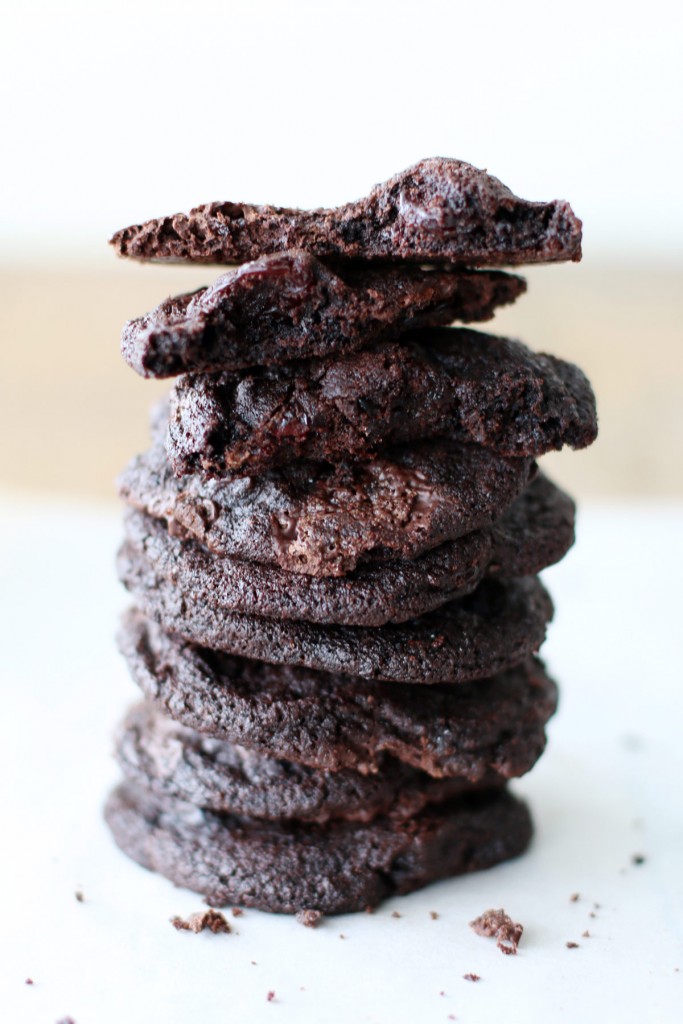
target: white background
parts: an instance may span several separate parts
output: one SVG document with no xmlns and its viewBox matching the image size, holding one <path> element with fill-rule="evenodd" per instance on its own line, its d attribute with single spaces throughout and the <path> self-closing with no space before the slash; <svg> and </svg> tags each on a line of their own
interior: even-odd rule
<svg viewBox="0 0 683 1024">
<path fill-rule="evenodd" d="M 683 257 L 683 206 L 679 194 L 683 163 L 683 3 L 668 0 L 553 3 L 548 1 L 368 0 L 361 2 L 150 0 L 90 2 L 7 2 L 0 37 L 0 137 L 5 154 L 0 163 L 0 260 L 49 256 L 108 258 L 102 240 L 120 226 L 215 199 L 328 206 L 363 194 L 374 183 L 427 155 L 456 156 L 488 169 L 529 199 L 568 198 L 588 225 L 585 248 L 589 259 L 618 256 L 633 260 Z"/>
</svg>

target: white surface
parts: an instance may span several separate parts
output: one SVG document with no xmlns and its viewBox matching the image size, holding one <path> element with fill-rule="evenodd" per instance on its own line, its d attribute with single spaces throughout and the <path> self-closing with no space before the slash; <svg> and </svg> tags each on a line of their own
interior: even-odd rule
<svg viewBox="0 0 683 1024">
<path fill-rule="evenodd" d="M 586 223 L 586 254 L 610 252 L 622 259 L 682 255 L 683 209 L 679 196 L 683 157 L 680 105 L 683 92 L 683 6 L 679 0 L 574 0 L 570 3 L 527 0 L 460 3 L 449 0 L 226 0 L 87 0 L 15 0 L 6 4 L 0 37 L 0 89 L 9 100 L 0 106 L 0 135 L 5 153 L 0 164 L 0 255 L 11 261 L 19 250 L 30 258 L 79 250 L 89 259 L 108 259 L 105 241 L 118 227 L 213 200 L 325 206 L 357 198 L 377 182 L 428 155 L 455 156 L 486 168 L 529 199 L 568 198 Z"/>
<path fill-rule="evenodd" d="M 538 831 L 529 855 L 487 873 L 449 882 L 385 905 L 376 914 L 330 919 L 313 931 L 288 918 L 248 911 L 235 923 L 238 935 L 177 934 L 167 919 L 202 908 L 200 899 L 137 867 L 116 850 L 101 820 L 101 802 L 118 773 L 110 758 L 110 735 L 118 715 L 136 692 L 112 644 L 116 615 L 125 602 L 115 583 L 112 561 L 120 525 L 110 513 L 5 502 L 1 525 L 3 702 L 0 732 L 3 831 L 0 906 L 0 1019 L 17 1024 L 52 1024 L 69 1014 L 77 1024 L 213 1024 L 219 1022 L 445 1022 L 452 1013 L 461 1023 L 515 1022 L 679 1022 L 683 983 L 680 573 L 682 565 L 683 508 L 645 506 L 586 509 L 581 517 L 579 545 L 563 564 L 546 574 L 559 608 L 544 654 L 563 685 L 561 712 L 551 726 L 549 750 L 533 773 L 514 787 L 532 803 Z M 525 928 L 520 954 L 509 958 L 469 929 L 467 922 L 488 907 L 504 906 Z M 482 976 L 476 985 L 461 978 L 469 970 Z M 648 858 L 639 868 L 630 859 L 639 852 Z"/>
</svg>

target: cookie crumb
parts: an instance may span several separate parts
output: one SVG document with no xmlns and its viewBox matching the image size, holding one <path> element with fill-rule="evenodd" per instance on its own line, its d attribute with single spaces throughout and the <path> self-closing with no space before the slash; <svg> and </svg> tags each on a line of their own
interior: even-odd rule
<svg viewBox="0 0 683 1024">
<path fill-rule="evenodd" d="M 251 965 L 257 965 L 257 962 L 253 960 L 250 961 Z"/>
<path fill-rule="evenodd" d="M 579 948 L 579 944 L 575 942 L 571 941 L 567 941 L 565 944 L 568 949 L 570 949 Z"/>
<path fill-rule="evenodd" d="M 365 913 L 369 914 L 373 914 L 375 913 L 375 909 L 372 905 L 368 905 L 363 909 L 365 909 Z"/>
<path fill-rule="evenodd" d="M 296 915 L 296 921 L 308 928 L 316 928 L 322 919 L 323 915 L 320 911 L 313 909 L 307 908 L 299 911 Z"/>
<path fill-rule="evenodd" d="M 569 900 L 570 898 L 570 902 L 575 902 L 579 901 L 580 897 L 580 893 L 576 892 L 572 894 L 571 894 Z"/>
<path fill-rule="evenodd" d="M 396 910 L 391 913 L 391 917 L 394 918 L 401 918 L 402 915 L 397 911 Z"/>
<path fill-rule="evenodd" d="M 589 911 L 589 917 L 593 918 L 593 919 L 597 918 L 597 916 L 595 912 L 591 911 L 590 913 Z"/>
<path fill-rule="evenodd" d="M 206 911 L 202 911 L 192 914 L 186 919 L 176 916 L 170 919 L 170 921 L 176 930 L 184 930 L 198 933 L 208 929 L 214 934 L 221 933 L 230 933 L 232 929 L 230 925 L 222 913 L 210 908 Z"/>
<path fill-rule="evenodd" d="M 341 933 L 339 934 L 339 938 L 343 940 L 344 939 L 346 938 L 345 934 Z"/>
<path fill-rule="evenodd" d="M 78 902 L 83 903 L 84 901 L 84 893 L 80 890 L 76 890 L 74 894 L 75 898 Z"/>
<path fill-rule="evenodd" d="M 434 911 L 430 911 L 429 914 L 431 920 L 436 920 L 440 917 L 438 913 Z"/>
<path fill-rule="evenodd" d="M 480 980 L 480 976 L 471 972 L 469 972 L 463 975 L 464 980 L 467 980 L 473 982 L 477 982 Z"/>
<path fill-rule="evenodd" d="M 504 910 L 500 909 L 489 909 L 470 923 L 470 927 L 479 935 L 487 937 L 493 937 L 497 939 L 497 946 L 505 955 L 516 955 L 520 939 L 523 933 L 523 925 L 514 922 Z"/>
<path fill-rule="evenodd" d="M 271 990 L 267 992 L 267 1000 L 268 1002 L 272 1002 L 275 998 L 275 991 Z"/>
<path fill-rule="evenodd" d="M 593 904 L 593 908 L 597 910 L 597 909 L 601 909 L 601 905 L 597 902 L 594 902 Z"/>
<path fill-rule="evenodd" d="M 641 854 L 634 854 L 631 859 L 632 863 L 636 866 L 640 866 L 646 862 L 645 856 Z"/>
<path fill-rule="evenodd" d="M 65 1017 L 56 1022 L 58 1023 L 56 1024 L 76 1024 L 76 1023 L 72 1017 Z"/>
<path fill-rule="evenodd" d="M 233 907 L 231 911 L 233 917 L 237 918 L 242 917 L 244 914 L 244 910 L 238 907 Z"/>
<path fill-rule="evenodd" d="M 585 938 L 590 938 L 590 932 L 587 930 L 586 930 L 582 933 L 582 937 Z"/>
<path fill-rule="evenodd" d="M 453 1021 L 457 1020 L 456 1019 L 455 1015 L 453 1014 L 449 1014 L 447 1019 Z"/>
<path fill-rule="evenodd" d="M 29 977 L 30 978 L 26 978 L 25 983 L 27 985 L 32 986 L 35 984 L 34 983 L 33 979 Z"/>
</svg>

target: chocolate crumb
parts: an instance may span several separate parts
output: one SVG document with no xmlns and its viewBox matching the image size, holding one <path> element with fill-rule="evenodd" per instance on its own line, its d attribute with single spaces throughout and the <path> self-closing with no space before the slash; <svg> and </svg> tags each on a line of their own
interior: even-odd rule
<svg viewBox="0 0 683 1024">
<path fill-rule="evenodd" d="M 594 909 L 601 909 L 601 905 L 597 902 L 594 902 L 593 905 Z"/>
<path fill-rule="evenodd" d="M 574 892 L 569 898 L 571 902 L 575 902 L 579 901 L 580 897 L 580 895 L 578 892 Z"/>
<path fill-rule="evenodd" d="M 25 983 L 25 984 L 30 986 L 34 985 L 34 982 L 32 978 L 26 978 Z"/>
<path fill-rule="evenodd" d="M 207 911 L 199 912 L 192 914 L 186 919 L 176 916 L 170 919 L 173 926 L 176 930 L 184 930 L 198 933 L 208 929 L 214 934 L 221 933 L 230 933 L 232 928 L 222 913 L 210 908 Z"/>
<path fill-rule="evenodd" d="M 373 914 L 375 913 L 375 909 L 373 906 L 369 905 L 365 907 L 365 912 L 368 914 Z"/>
<path fill-rule="evenodd" d="M 234 907 L 231 911 L 233 917 L 237 918 L 243 916 L 244 914 L 244 910 L 238 907 Z"/>
<path fill-rule="evenodd" d="M 453 1014 L 449 1014 L 447 1019 L 450 1020 L 455 1021 L 456 1019 L 455 1015 Z"/>
<path fill-rule="evenodd" d="M 590 938 L 590 932 L 587 930 L 586 930 L 582 933 L 582 937 L 585 938 Z"/>
<path fill-rule="evenodd" d="M 446 995 L 445 990 L 444 992 L 443 990 L 439 992 L 439 995 L 442 997 Z"/>
<path fill-rule="evenodd" d="M 591 911 L 588 916 L 592 918 L 596 918 L 598 916 L 594 913 L 596 912 Z"/>
<path fill-rule="evenodd" d="M 65 1017 L 56 1022 L 58 1023 L 56 1024 L 76 1024 L 76 1023 L 72 1017 Z"/>
<path fill-rule="evenodd" d="M 480 980 L 480 976 L 471 972 L 469 972 L 463 975 L 464 980 L 472 981 L 473 982 L 477 982 Z"/>
<path fill-rule="evenodd" d="M 249 962 L 253 965 L 257 965 L 257 962 L 253 960 L 252 960 Z"/>
<path fill-rule="evenodd" d="M 321 912 L 317 910 L 308 908 L 300 910 L 296 915 L 296 920 L 301 924 L 309 928 L 314 928 L 318 926 L 323 916 Z"/>
<path fill-rule="evenodd" d="M 391 914 L 391 917 L 394 918 L 401 918 L 402 915 L 397 911 L 393 911 Z"/>
<path fill-rule="evenodd" d="M 438 913 L 434 911 L 430 911 L 429 914 L 431 919 L 433 920 L 437 920 L 439 916 L 439 914 Z"/>
<path fill-rule="evenodd" d="M 646 859 L 644 855 L 640 854 L 634 854 L 631 859 L 634 865 L 639 866 L 645 863 Z"/>
<path fill-rule="evenodd" d="M 345 934 L 341 933 L 339 934 L 339 938 L 343 940 L 344 939 L 346 938 Z"/>
<path fill-rule="evenodd" d="M 84 895 L 82 891 L 78 890 L 74 892 L 75 898 L 78 902 L 83 903 L 84 901 Z"/>
<path fill-rule="evenodd" d="M 565 944 L 568 949 L 570 949 L 579 948 L 579 944 L 575 942 L 571 941 L 567 941 Z"/>
<path fill-rule="evenodd" d="M 473 921 L 470 922 L 470 926 L 477 934 L 487 937 L 493 937 L 497 939 L 497 946 L 505 955 L 516 955 L 519 942 L 523 933 L 523 925 L 514 922 L 502 908 L 497 910 L 489 909 Z"/>
<path fill-rule="evenodd" d="M 267 1000 L 268 1002 L 272 1002 L 275 998 L 275 991 L 271 990 L 267 992 Z"/>
</svg>

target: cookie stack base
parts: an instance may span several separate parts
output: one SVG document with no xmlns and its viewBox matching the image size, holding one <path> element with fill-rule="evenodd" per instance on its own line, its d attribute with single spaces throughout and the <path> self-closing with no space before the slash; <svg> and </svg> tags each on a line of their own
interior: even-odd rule
<svg viewBox="0 0 683 1024">
<path fill-rule="evenodd" d="M 399 822 L 383 816 L 365 824 L 335 820 L 324 825 L 258 821 L 254 819 L 217 814 L 171 799 L 158 797 L 141 787 L 126 782 L 111 793 L 104 814 L 119 847 L 138 863 L 169 878 L 175 884 L 202 894 L 214 906 L 237 905 L 290 914 L 310 907 L 327 914 L 357 911 L 372 907 L 393 894 L 406 894 L 437 880 L 491 867 L 524 852 L 530 841 L 533 828 L 527 807 L 504 790 L 480 792 L 427 808 L 411 818 Z"/>
</svg>

